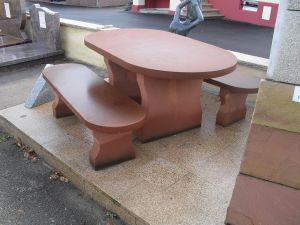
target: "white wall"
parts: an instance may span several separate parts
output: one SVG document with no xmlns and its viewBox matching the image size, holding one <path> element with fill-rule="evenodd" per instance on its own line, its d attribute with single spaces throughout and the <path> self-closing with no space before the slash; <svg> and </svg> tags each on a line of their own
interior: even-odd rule
<svg viewBox="0 0 300 225">
<path fill-rule="evenodd" d="M 145 5 L 145 0 L 133 0 L 133 5 Z"/>
<path fill-rule="evenodd" d="M 182 1 L 179 0 L 170 0 L 170 6 L 169 10 L 172 11 L 176 11 L 176 9 L 177 5 Z"/>
<path fill-rule="evenodd" d="M 279 1 L 281 0 L 259 0 L 259 2 L 271 3 L 278 4 L 279 4 Z M 286 1 L 287 0 L 285 0 L 285 1 Z"/>
</svg>

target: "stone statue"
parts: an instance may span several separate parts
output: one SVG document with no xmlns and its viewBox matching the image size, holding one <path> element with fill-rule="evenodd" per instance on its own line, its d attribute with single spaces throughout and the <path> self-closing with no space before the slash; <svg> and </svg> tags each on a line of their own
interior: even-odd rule
<svg viewBox="0 0 300 225">
<path fill-rule="evenodd" d="M 189 31 L 195 27 L 201 22 L 204 20 L 203 13 L 202 15 L 201 8 L 202 0 L 184 0 L 177 6 L 176 11 L 172 22 L 170 25 L 169 30 L 170 32 L 185 36 L 189 33 Z M 182 21 L 181 22 L 180 16 L 181 18 L 181 10 L 186 6 L 187 8 L 187 12 L 186 19 Z"/>
</svg>

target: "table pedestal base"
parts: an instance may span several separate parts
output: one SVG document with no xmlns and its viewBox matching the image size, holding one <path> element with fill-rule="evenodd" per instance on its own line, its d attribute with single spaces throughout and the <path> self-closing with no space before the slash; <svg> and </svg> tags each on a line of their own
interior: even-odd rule
<svg viewBox="0 0 300 225">
<path fill-rule="evenodd" d="M 105 58 L 105 62 L 107 67 L 109 79 L 109 83 L 113 86 L 116 87 L 125 94 L 139 103 L 141 102 L 140 92 L 136 79 L 136 73 L 129 71 L 115 63 Z"/>
<path fill-rule="evenodd" d="M 142 100 L 142 105 L 146 113 L 146 118 L 144 126 L 137 131 L 138 139 L 144 142 L 156 139 L 157 138 L 173 134 L 178 132 L 201 126 L 202 114 L 200 99 L 200 91 L 202 80 L 177 80 L 159 79 L 139 74 L 137 76 L 137 81 L 140 89 Z"/>
</svg>

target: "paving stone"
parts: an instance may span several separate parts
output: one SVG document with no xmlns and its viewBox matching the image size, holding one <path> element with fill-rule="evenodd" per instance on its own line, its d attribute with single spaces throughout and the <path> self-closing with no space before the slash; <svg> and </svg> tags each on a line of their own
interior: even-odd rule
<svg viewBox="0 0 300 225">
<path fill-rule="evenodd" d="M 292 100 L 295 87 L 294 85 L 287 84 L 274 82 L 270 81 L 262 81 L 260 86 L 253 118 L 252 123 L 275 128 L 282 129 L 287 131 L 300 133 L 300 119 L 299 115 L 300 109 L 300 103 L 293 102 Z"/>
<path fill-rule="evenodd" d="M 298 190 L 281 185 L 244 175 L 239 175 L 235 187 L 226 218 L 226 224 L 234 224 L 251 225 L 255 224 L 276 225 L 298 225 L 300 220 L 300 193 Z"/>
<path fill-rule="evenodd" d="M 299 150 L 300 142 L 300 133 L 294 133 L 270 127 L 253 124 L 248 138 L 247 145 L 240 169 L 240 173 L 277 183 L 294 188 L 300 189 L 300 176 L 299 178 L 300 170 L 300 154 Z"/>
</svg>

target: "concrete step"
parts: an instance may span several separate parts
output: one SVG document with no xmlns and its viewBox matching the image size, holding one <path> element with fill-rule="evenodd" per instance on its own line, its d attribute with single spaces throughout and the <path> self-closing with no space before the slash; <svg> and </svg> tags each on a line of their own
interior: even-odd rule
<svg viewBox="0 0 300 225">
<path fill-rule="evenodd" d="M 222 19 L 225 17 L 223 16 L 218 12 L 220 11 L 206 11 L 208 12 L 203 12 L 203 15 L 205 19 Z"/>
<path fill-rule="evenodd" d="M 207 3 L 203 3 L 202 5 L 202 9 L 208 8 L 212 8 L 213 7 L 212 4 Z"/>
<path fill-rule="evenodd" d="M 168 15 L 169 13 L 169 9 L 165 8 L 144 8 L 146 9 L 141 9 L 140 8 L 139 13 L 146 14 L 161 14 Z"/>
<path fill-rule="evenodd" d="M 207 3 L 207 1 L 203 1 L 202 6 L 202 12 L 204 16 L 205 19 L 220 19 L 224 18 L 219 12 L 219 10 L 213 8 L 212 4 Z M 185 7 L 182 11 L 182 16 L 185 17 L 186 15 L 186 9 Z"/>
<path fill-rule="evenodd" d="M 202 13 L 209 12 L 214 12 L 219 13 L 219 10 L 212 8 L 204 8 L 203 10 L 202 8 Z"/>
<path fill-rule="evenodd" d="M 202 6 L 202 12 L 204 16 L 205 19 L 222 19 L 223 17 L 224 16 L 220 15 L 219 10 L 213 8 L 211 4 L 207 3 L 203 3 Z M 169 14 L 169 9 L 167 8 L 144 8 L 146 9 L 141 9 L 140 8 L 139 13 L 148 14 Z M 181 13 L 182 17 L 185 17 L 186 15 L 186 8 L 184 8 Z"/>
</svg>

